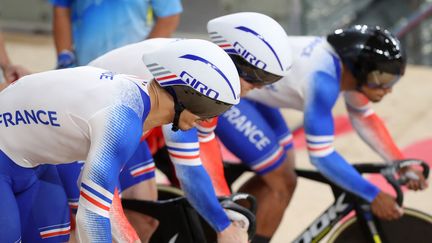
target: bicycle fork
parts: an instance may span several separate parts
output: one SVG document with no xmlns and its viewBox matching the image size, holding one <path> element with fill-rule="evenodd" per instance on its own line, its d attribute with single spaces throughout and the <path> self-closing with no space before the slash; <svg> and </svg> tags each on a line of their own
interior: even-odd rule
<svg viewBox="0 0 432 243">
<path fill-rule="evenodd" d="M 356 210 L 357 215 L 358 214 L 362 216 L 357 218 L 364 222 L 361 223 L 364 227 L 364 229 L 372 242 L 375 243 L 382 243 L 384 242 L 379 233 L 378 232 L 378 227 L 375 220 L 373 215 L 369 204 L 364 204 L 360 206 L 361 210 Z"/>
</svg>

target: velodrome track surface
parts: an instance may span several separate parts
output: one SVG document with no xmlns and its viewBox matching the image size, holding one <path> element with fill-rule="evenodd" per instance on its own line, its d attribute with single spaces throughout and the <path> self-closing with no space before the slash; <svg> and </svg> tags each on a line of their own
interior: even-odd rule
<svg viewBox="0 0 432 243">
<path fill-rule="evenodd" d="M 409 66 L 405 75 L 395 88 L 391 94 L 380 103 L 374 105 L 374 109 L 386 123 L 397 144 L 410 156 L 417 156 L 432 163 L 432 69 L 425 67 Z M 316 218 L 332 201 L 330 191 L 326 186 L 300 179 L 291 204 L 284 216 L 283 222 L 272 241 L 274 243 L 285 243 L 293 239 L 302 229 Z M 51 36 L 38 36 L 18 34 L 6 34 L 5 39 L 9 55 L 14 63 L 21 64 L 35 72 L 49 70 L 55 66 L 55 51 Z M 371 162 L 380 161 L 379 157 L 366 145 L 360 139 L 350 128 L 346 121 L 344 104 L 339 101 L 334 110 L 334 114 L 338 119 L 340 127 L 335 144 L 337 150 L 348 160 L 354 162 Z M 406 192 L 405 197 L 405 205 L 432 214 L 432 188 L 420 192 Z M 304 168 L 314 168 L 308 161 L 307 155 L 301 144 L 302 138 L 297 138 L 297 166 Z M 283 112 L 292 130 L 301 124 L 302 117 L 300 113 L 292 110 L 283 111 Z"/>
</svg>

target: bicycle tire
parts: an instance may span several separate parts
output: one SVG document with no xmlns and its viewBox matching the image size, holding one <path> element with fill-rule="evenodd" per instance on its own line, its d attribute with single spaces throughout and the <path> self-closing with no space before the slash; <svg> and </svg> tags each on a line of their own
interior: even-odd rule
<svg viewBox="0 0 432 243">
<path fill-rule="evenodd" d="M 392 221 L 381 221 L 381 229 L 380 233 L 383 234 L 383 239 L 387 239 L 388 243 L 405 243 L 409 242 L 422 243 L 432 242 L 432 216 L 417 210 L 409 208 L 404 208 L 404 214 L 401 219 Z M 339 226 L 329 238 L 327 242 L 330 243 L 368 243 L 370 242 L 365 236 L 361 229 L 356 217 L 354 216 Z"/>
<path fill-rule="evenodd" d="M 164 185 L 157 185 L 158 195 L 158 200 L 166 200 L 184 196 L 184 192 L 178 188 L 170 186 Z"/>
</svg>

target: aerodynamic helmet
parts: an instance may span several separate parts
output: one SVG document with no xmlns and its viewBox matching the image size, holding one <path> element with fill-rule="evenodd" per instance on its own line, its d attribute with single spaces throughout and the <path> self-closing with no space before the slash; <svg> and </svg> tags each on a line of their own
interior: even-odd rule
<svg viewBox="0 0 432 243">
<path fill-rule="evenodd" d="M 240 76 L 250 83 L 259 84 L 270 84 L 279 80 L 284 76 L 286 76 L 292 64 L 292 53 L 288 41 L 288 37 L 282 26 L 269 16 L 263 14 L 251 12 L 243 12 L 223 16 L 210 20 L 207 25 L 207 30 L 212 41 L 226 51 L 232 58 L 238 70 Z"/>
<path fill-rule="evenodd" d="M 344 29 L 339 29 L 327 36 L 327 40 L 333 47 L 343 62 L 349 69 L 357 81 L 359 87 L 365 84 L 370 84 L 379 83 L 379 79 L 391 79 L 392 81 L 386 83 L 387 88 L 393 86 L 405 72 L 406 64 L 406 54 L 398 39 L 388 31 L 377 26 L 372 27 L 365 25 L 357 25 Z"/>
<path fill-rule="evenodd" d="M 239 103 L 240 91 L 240 82 L 236 68 L 229 56 L 221 49 L 216 45 L 208 41 L 195 39 L 180 39 L 180 40 L 169 42 L 159 48 L 147 51 L 142 58 L 145 64 L 155 79 L 161 87 L 165 89 L 173 96 L 176 107 L 176 116 L 179 115 L 184 108 L 201 118 L 205 119 L 217 116 L 229 109 L 231 106 Z"/>
</svg>

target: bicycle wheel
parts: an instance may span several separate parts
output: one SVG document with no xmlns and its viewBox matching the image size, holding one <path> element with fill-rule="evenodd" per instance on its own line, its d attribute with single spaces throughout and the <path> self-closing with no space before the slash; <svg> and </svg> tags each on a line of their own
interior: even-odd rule
<svg viewBox="0 0 432 243">
<path fill-rule="evenodd" d="M 404 215 L 401 219 L 393 221 L 381 221 L 381 225 L 382 231 L 379 233 L 390 243 L 405 243 L 409 242 L 422 243 L 432 242 L 432 216 L 414 209 L 404 208 Z M 328 243 L 366 243 L 370 242 L 364 235 L 356 217 L 352 217 L 335 230 L 335 231 L 329 238 Z"/>
<path fill-rule="evenodd" d="M 162 185 L 157 185 L 158 195 L 158 200 L 166 200 L 180 197 L 184 196 L 184 195 L 183 191 L 175 187 Z"/>
</svg>

